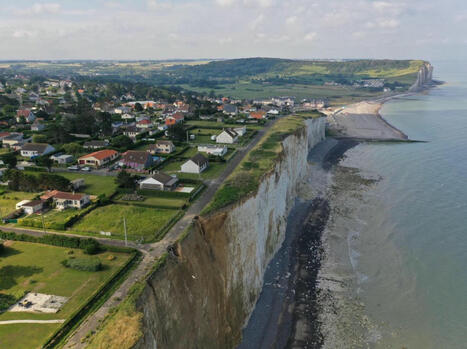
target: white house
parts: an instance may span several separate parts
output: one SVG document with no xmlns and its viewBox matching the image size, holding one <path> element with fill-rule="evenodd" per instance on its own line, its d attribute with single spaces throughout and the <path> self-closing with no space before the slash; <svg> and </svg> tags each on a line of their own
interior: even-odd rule
<svg viewBox="0 0 467 349">
<path fill-rule="evenodd" d="M 25 143 L 21 148 L 21 156 L 30 158 L 40 156 L 46 155 L 50 153 L 55 151 L 55 148 L 48 144 L 42 143 Z"/>
<path fill-rule="evenodd" d="M 44 201 L 52 199 L 55 205 L 58 210 L 63 210 L 69 208 L 73 208 L 82 209 L 90 203 L 90 199 L 89 195 L 85 194 L 72 193 L 68 192 L 63 192 L 55 190 L 48 192 L 40 197 Z"/>
<path fill-rule="evenodd" d="M 199 145 L 198 147 L 198 151 L 201 152 L 206 153 L 210 155 L 218 156 L 222 156 L 226 154 L 228 150 L 226 146 L 224 144 L 223 146 L 219 145 Z"/>
<path fill-rule="evenodd" d="M 186 173 L 193 173 L 198 174 L 202 172 L 208 168 L 209 163 L 207 159 L 202 155 L 198 153 L 186 162 L 185 163 L 181 165 L 181 172 Z"/>
<path fill-rule="evenodd" d="M 167 174 L 163 173 L 156 173 L 151 176 L 146 178 L 140 182 L 140 189 L 160 190 L 163 191 L 172 190 L 176 188 L 179 179 L 175 176 L 171 176 Z"/>
<path fill-rule="evenodd" d="M 216 143 L 220 143 L 231 144 L 236 143 L 238 139 L 238 134 L 233 130 L 234 129 L 228 128 L 224 130 L 216 137 Z"/>
<path fill-rule="evenodd" d="M 238 135 L 240 137 L 244 136 L 246 134 L 247 130 L 246 126 L 241 126 L 243 127 L 237 127 L 233 129 Z"/>
<path fill-rule="evenodd" d="M 43 202 L 40 200 L 24 200 L 16 204 L 16 209 L 18 209 L 22 208 L 24 212 L 28 215 L 35 213 L 39 211 L 43 208 Z"/>
<path fill-rule="evenodd" d="M 50 158 L 55 162 L 59 164 L 67 164 L 73 162 L 73 157 L 72 155 L 62 154 L 58 154 L 56 155 L 52 155 Z"/>
</svg>

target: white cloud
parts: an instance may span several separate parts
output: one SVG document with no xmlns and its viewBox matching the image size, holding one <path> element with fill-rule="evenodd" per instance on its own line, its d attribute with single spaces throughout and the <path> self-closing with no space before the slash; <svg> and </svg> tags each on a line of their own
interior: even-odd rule
<svg viewBox="0 0 467 349">
<path fill-rule="evenodd" d="M 379 27 L 384 28 L 396 28 L 398 27 L 400 23 L 398 20 L 394 19 L 384 19 L 386 20 L 382 20 L 378 23 Z"/>
<path fill-rule="evenodd" d="M 296 16 L 290 16 L 292 17 L 288 17 L 286 20 L 286 24 L 292 25 L 296 23 L 297 23 L 298 17 Z"/>
<path fill-rule="evenodd" d="M 307 41 L 312 41 L 316 38 L 317 34 L 316 32 L 311 32 L 309 33 L 304 36 L 304 40 Z"/>
<path fill-rule="evenodd" d="M 31 15 L 50 14 L 54 14 L 59 13 L 61 9 L 61 5 L 57 3 L 36 3 L 31 6 L 31 7 L 24 9 L 20 9 L 16 11 L 18 14 L 25 15 Z"/>
<path fill-rule="evenodd" d="M 250 29 L 252 30 L 256 30 L 258 26 L 259 26 L 263 23 L 264 19 L 264 15 L 263 14 L 259 14 L 250 24 Z"/>
<path fill-rule="evenodd" d="M 215 2 L 219 5 L 223 7 L 225 7 L 233 5 L 236 1 L 237 0 L 215 0 Z"/>
</svg>

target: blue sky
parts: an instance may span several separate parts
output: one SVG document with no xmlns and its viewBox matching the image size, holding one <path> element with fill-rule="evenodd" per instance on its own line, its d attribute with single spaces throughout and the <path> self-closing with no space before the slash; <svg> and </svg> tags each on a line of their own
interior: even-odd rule
<svg viewBox="0 0 467 349">
<path fill-rule="evenodd" d="M 260 56 L 294 58 L 417 58 L 430 59 L 467 58 L 467 3 L 463 0 L 342 0 L 138 0 L 106 1 L 102 0 L 52 1 L 0 0 L 0 60 L 11 59 L 160 59 L 183 58 L 231 58 Z"/>
</svg>

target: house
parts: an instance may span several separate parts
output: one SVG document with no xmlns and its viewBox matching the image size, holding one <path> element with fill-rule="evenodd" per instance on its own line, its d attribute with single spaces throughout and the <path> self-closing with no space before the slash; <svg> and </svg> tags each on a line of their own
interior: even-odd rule
<svg viewBox="0 0 467 349">
<path fill-rule="evenodd" d="M 250 118 L 259 120 L 264 119 L 266 118 L 267 114 L 265 111 L 260 111 L 262 110 L 258 111 L 250 112 Z"/>
<path fill-rule="evenodd" d="M 35 131 L 37 132 L 41 131 L 45 129 L 45 125 L 38 120 L 35 120 L 31 126 L 31 131 Z"/>
<path fill-rule="evenodd" d="M 216 138 L 216 143 L 221 143 L 232 144 L 238 141 L 238 135 L 233 129 L 229 128 L 226 128 L 228 129 L 224 129 Z"/>
<path fill-rule="evenodd" d="M 16 117 L 16 121 L 17 123 L 21 123 L 24 117 L 25 122 L 30 123 L 32 123 L 36 118 L 35 116 L 30 109 L 18 109 L 17 112 Z"/>
<path fill-rule="evenodd" d="M 116 114 L 120 114 L 121 115 L 129 113 L 131 110 L 131 108 L 130 107 L 122 106 L 120 107 L 118 107 L 114 109 L 114 113 Z"/>
<path fill-rule="evenodd" d="M 125 113 L 121 115 L 121 119 L 126 120 L 134 119 L 135 117 L 134 115 L 127 113 Z"/>
<path fill-rule="evenodd" d="M 171 126 L 184 121 L 184 115 L 181 113 L 175 113 L 165 119 L 165 123 L 167 126 Z"/>
<path fill-rule="evenodd" d="M 154 144 L 152 144 L 148 146 L 147 151 L 148 152 L 152 154 L 161 153 L 165 154 L 169 154 L 173 152 L 176 148 L 172 141 L 159 140 Z"/>
<path fill-rule="evenodd" d="M 233 129 L 238 135 L 239 136 L 241 137 L 245 135 L 247 131 L 247 130 L 246 126 L 242 126 L 244 127 L 237 127 Z"/>
<path fill-rule="evenodd" d="M 153 163 L 153 159 L 150 153 L 143 151 L 128 150 L 128 151 L 122 154 L 122 158 L 119 162 L 120 166 L 126 166 L 126 167 L 141 171 L 150 167 Z"/>
<path fill-rule="evenodd" d="M 109 144 L 110 143 L 106 140 L 95 140 L 91 141 L 88 141 L 84 143 L 83 148 L 88 149 L 99 149 L 107 147 Z"/>
<path fill-rule="evenodd" d="M 21 148 L 21 156 L 30 158 L 40 156 L 46 155 L 50 153 L 55 151 L 55 148 L 48 144 L 44 143 L 25 143 Z"/>
<path fill-rule="evenodd" d="M 202 155 L 198 153 L 183 164 L 181 166 L 181 172 L 186 173 L 194 173 L 199 174 L 208 168 L 209 163 L 207 159 Z"/>
<path fill-rule="evenodd" d="M 53 161 L 59 164 L 68 164 L 73 162 L 73 157 L 72 155 L 62 154 L 55 154 L 50 157 Z"/>
<path fill-rule="evenodd" d="M 53 194 L 49 197 L 54 201 L 55 207 L 59 210 L 64 210 L 68 208 L 72 208 L 81 209 L 88 205 L 90 203 L 90 199 L 89 195 L 85 194 L 74 193 L 57 191 L 53 191 Z"/>
<path fill-rule="evenodd" d="M 276 109 L 270 109 L 267 113 L 267 115 L 270 115 L 275 116 L 279 115 L 279 111 Z"/>
<path fill-rule="evenodd" d="M 80 165 L 92 166 L 97 168 L 105 165 L 116 159 L 119 155 L 118 151 L 112 150 L 100 150 L 81 157 L 77 160 Z"/>
<path fill-rule="evenodd" d="M 43 209 L 43 202 L 40 200 L 24 200 L 16 204 L 16 209 L 20 209 L 22 208 L 24 212 L 28 215 L 35 213 Z"/>
<path fill-rule="evenodd" d="M 85 186 L 85 180 L 82 178 L 78 178 L 76 179 L 71 181 L 70 183 L 73 190 L 78 190 L 83 187 Z"/>
<path fill-rule="evenodd" d="M 226 146 L 214 145 L 199 145 L 198 147 L 198 151 L 201 152 L 206 153 L 210 155 L 218 156 L 222 156 L 226 154 L 228 150 Z"/>
<path fill-rule="evenodd" d="M 173 191 L 176 187 L 179 179 L 175 176 L 171 176 L 164 173 L 160 172 L 146 178 L 140 182 L 140 189 L 158 190 L 165 191 Z"/>
<path fill-rule="evenodd" d="M 142 119 L 136 123 L 136 127 L 141 129 L 145 129 L 152 128 L 153 126 L 152 122 L 150 120 L 146 119 Z"/>
<path fill-rule="evenodd" d="M 24 142 L 22 133 L 12 133 L 6 136 L 5 136 L 1 139 L 3 148 L 12 148 L 16 150 L 16 149 L 21 147 L 22 146 Z"/>
<path fill-rule="evenodd" d="M 134 126 L 129 126 L 124 129 L 123 134 L 134 140 L 135 140 L 137 136 L 145 132 L 143 129 L 140 129 Z"/>
<path fill-rule="evenodd" d="M 238 111 L 238 109 L 236 105 L 230 104 L 225 104 L 222 109 L 223 113 L 229 115 L 233 116 L 237 115 Z"/>
</svg>

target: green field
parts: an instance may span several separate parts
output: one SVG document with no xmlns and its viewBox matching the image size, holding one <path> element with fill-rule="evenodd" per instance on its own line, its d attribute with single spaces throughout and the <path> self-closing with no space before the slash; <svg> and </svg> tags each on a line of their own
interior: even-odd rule
<svg viewBox="0 0 467 349">
<path fill-rule="evenodd" d="M 72 208 L 60 211 L 53 209 L 44 214 L 43 216 L 34 214 L 18 220 L 18 225 L 23 226 L 28 226 L 42 229 L 43 225 L 42 224 L 43 222 L 46 229 L 64 229 L 60 227 L 70 220 L 70 218 L 84 211 L 86 209 L 80 210 Z"/>
<path fill-rule="evenodd" d="M 96 272 L 86 272 L 66 268 L 60 263 L 71 256 L 79 257 L 86 257 L 81 250 L 15 241 L 6 243 L 7 247 L 4 253 L 0 255 L 0 293 L 20 297 L 26 292 L 36 292 L 60 296 L 71 297 L 57 314 L 14 312 L 5 312 L 0 315 L 0 321 L 9 320 L 41 320 L 66 319 L 84 305 L 88 299 L 118 271 L 128 260 L 130 256 L 126 254 L 105 252 L 98 255 L 103 265 L 103 270 Z M 62 324 L 9 324 L 0 326 L 0 347 L 12 349 L 37 348 Z M 114 260 L 107 259 L 111 255 L 116 256 Z M 73 251 L 72 256 L 68 251 Z"/>
<path fill-rule="evenodd" d="M 135 240 L 144 239 L 145 242 L 152 241 L 165 226 L 177 215 L 179 211 L 175 209 L 168 209 L 150 208 L 126 205 L 117 204 L 100 207 L 92 211 L 71 227 L 72 232 L 89 234 L 99 236 L 99 232 L 103 231 L 112 233 L 112 238 L 124 239 L 123 217 L 125 216 L 127 225 L 128 239 Z"/>
<path fill-rule="evenodd" d="M 12 212 L 16 209 L 16 204 L 20 201 L 28 199 L 29 200 L 34 198 L 39 194 L 35 193 L 23 192 L 16 191 L 12 191 L 7 190 L 4 193 L 0 195 L 0 216 L 6 215 Z"/>
<path fill-rule="evenodd" d="M 115 182 L 115 177 L 111 176 L 102 176 L 94 175 L 79 173 L 72 173 L 69 172 L 65 173 L 56 173 L 71 180 L 82 178 L 85 180 L 85 186 L 82 191 L 88 194 L 98 196 L 104 194 L 108 197 L 112 195 L 116 191 L 117 185 Z"/>
<path fill-rule="evenodd" d="M 137 205 L 141 204 L 142 205 L 148 205 L 156 207 L 159 207 L 179 209 L 183 207 L 187 202 L 187 200 L 180 198 L 175 198 L 161 197 L 144 195 L 144 201 L 135 201 L 137 202 L 130 201 L 126 201 L 121 199 L 124 194 L 118 196 L 114 201 L 118 203 Z"/>
</svg>

